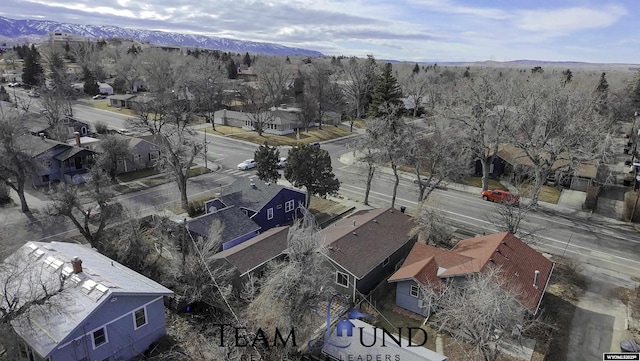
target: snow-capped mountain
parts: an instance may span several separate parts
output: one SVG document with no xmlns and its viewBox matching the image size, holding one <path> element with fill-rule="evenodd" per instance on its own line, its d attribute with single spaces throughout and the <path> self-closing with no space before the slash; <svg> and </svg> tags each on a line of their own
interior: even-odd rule
<svg viewBox="0 0 640 361">
<path fill-rule="evenodd" d="M 127 38 L 158 45 L 193 47 L 204 49 L 215 49 L 220 51 L 242 53 L 246 52 L 276 55 L 292 55 L 323 56 L 320 52 L 307 49 L 288 47 L 271 43 L 264 43 L 198 35 L 125 28 L 113 26 L 100 26 L 63 23 L 45 20 L 19 20 L 7 18 L 0 16 L 0 39 L 6 39 L 22 41 L 31 41 L 44 40 L 49 32 L 63 32 L 89 38 Z"/>
</svg>

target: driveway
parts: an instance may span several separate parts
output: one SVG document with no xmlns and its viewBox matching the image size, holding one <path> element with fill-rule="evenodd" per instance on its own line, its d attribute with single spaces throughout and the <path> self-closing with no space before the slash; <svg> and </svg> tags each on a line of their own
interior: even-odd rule
<svg viewBox="0 0 640 361">
<path fill-rule="evenodd" d="M 603 352 L 620 352 L 619 342 L 632 336 L 626 329 L 627 307 L 618 299 L 615 291 L 617 287 L 635 288 L 638 284 L 629 276 L 600 268 L 583 263 L 579 272 L 587 278 L 588 287 L 578 304 L 571 325 L 568 351 L 565 360 L 601 360 Z"/>
</svg>

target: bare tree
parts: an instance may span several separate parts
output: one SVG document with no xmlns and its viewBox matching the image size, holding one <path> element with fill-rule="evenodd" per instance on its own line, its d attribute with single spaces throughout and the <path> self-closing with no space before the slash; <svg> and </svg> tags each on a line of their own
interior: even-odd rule
<svg viewBox="0 0 640 361">
<path fill-rule="evenodd" d="M 277 327 L 283 330 L 295 327 L 297 340 L 308 340 L 317 324 L 318 319 L 314 310 L 319 303 L 327 300 L 332 291 L 331 286 L 331 270 L 325 266 L 326 251 L 322 246 L 318 227 L 312 215 L 305 211 L 304 217 L 296 221 L 288 233 L 288 259 L 282 263 L 271 264 L 260 289 L 260 293 L 251 303 L 248 308 L 250 322 L 259 325 L 264 329 L 272 330 Z"/>
<path fill-rule="evenodd" d="M 344 65 L 344 74 L 346 79 L 344 87 L 344 92 L 351 108 L 355 111 L 355 117 L 350 117 L 350 123 L 351 131 L 353 131 L 353 123 L 355 119 L 360 119 L 366 112 L 367 99 L 372 91 L 377 77 L 376 73 L 377 69 L 377 65 L 373 56 L 369 55 L 367 59 L 361 60 L 355 57 L 350 58 L 348 62 Z"/>
<path fill-rule="evenodd" d="M 4 183 L 15 191 L 18 195 L 21 205 L 21 209 L 23 213 L 29 213 L 30 211 L 25 195 L 25 188 L 29 183 L 34 173 L 38 169 L 38 165 L 34 159 L 33 151 L 25 141 L 25 137 L 30 137 L 30 135 L 23 135 L 24 131 L 21 126 L 22 117 L 0 111 L 0 181 Z"/>
<path fill-rule="evenodd" d="M 430 84 L 430 79 L 427 72 L 412 72 L 406 76 L 401 83 L 403 89 L 403 93 L 414 103 L 413 113 L 413 117 L 416 117 L 419 109 L 424 99 L 428 93 Z"/>
<path fill-rule="evenodd" d="M 293 79 L 294 75 L 291 67 L 280 57 L 263 56 L 257 59 L 253 67 L 254 71 L 258 76 L 257 87 L 264 95 L 264 100 L 269 107 L 280 104 L 289 83 Z"/>
<path fill-rule="evenodd" d="M 393 188 L 391 206 L 393 208 L 395 204 L 399 182 L 399 168 L 406 160 L 408 153 L 408 149 L 405 145 L 410 135 L 405 123 L 396 118 L 397 109 L 389 109 L 384 112 L 385 116 L 378 118 L 372 118 L 367 121 L 367 131 L 380 157 L 378 158 L 382 164 L 388 164 L 391 168 L 393 172 L 395 180 Z M 383 106 L 385 109 L 392 106 Z"/>
<path fill-rule="evenodd" d="M 447 226 L 447 219 L 445 215 L 431 199 L 420 203 L 416 218 L 416 226 L 412 233 L 418 236 L 417 241 L 426 244 L 442 246 L 450 249 L 454 244 L 452 244 L 452 238 L 453 234 L 451 227 Z"/>
<path fill-rule="evenodd" d="M 367 164 L 367 176 L 365 186 L 364 204 L 369 206 L 369 196 L 373 179 L 377 166 L 380 162 L 379 158 L 382 154 L 377 149 L 375 145 L 375 132 L 367 132 L 364 137 L 360 138 L 354 146 L 355 146 L 358 151 L 358 160 Z"/>
<path fill-rule="evenodd" d="M 341 90 L 335 81 L 333 74 L 334 70 L 329 65 L 322 63 L 317 63 L 307 69 L 304 73 L 304 90 L 305 102 L 313 102 L 317 103 L 313 107 L 317 112 L 315 118 L 319 129 L 322 129 L 322 121 L 326 114 L 331 111 L 336 112 L 340 112 L 342 102 L 344 97 Z"/>
<path fill-rule="evenodd" d="M 121 216 L 123 210 L 121 205 L 111 202 L 114 195 L 110 190 L 109 183 L 102 171 L 95 167 L 91 170 L 91 177 L 85 186 L 81 186 L 62 183 L 53 188 L 49 195 L 52 202 L 45 209 L 46 214 L 54 220 L 69 219 L 89 244 L 100 251 L 105 248 L 104 229 Z"/>
<path fill-rule="evenodd" d="M 467 175 L 468 155 L 465 147 L 461 147 L 462 141 L 459 130 L 449 123 L 436 123 L 431 132 L 420 135 L 415 127 L 407 125 L 408 131 L 406 163 L 413 166 L 417 186 L 419 191 L 418 198 L 419 202 L 426 200 L 435 189 L 446 189 L 446 181 L 458 181 Z"/>
<path fill-rule="evenodd" d="M 535 78 L 523 85 L 517 95 L 516 120 L 509 130 L 509 135 L 513 143 L 525 153 L 527 158 L 531 162 L 535 178 L 531 196 L 533 206 L 537 204 L 541 188 L 553 169 L 557 167 L 556 162 L 561 161 L 568 164 L 569 168 L 575 169 L 578 159 L 589 159 L 592 155 L 593 150 L 598 148 L 598 143 L 609 131 L 603 125 L 602 118 L 595 113 L 594 98 L 591 92 L 576 88 L 573 82 L 565 86 L 561 80 L 553 78 L 546 82 L 541 78 Z"/>
<path fill-rule="evenodd" d="M 521 292 L 512 286 L 508 285 L 499 268 L 491 268 L 483 273 L 476 273 L 460 280 L 450 281 L 441 293 L 437 307 L 437 322 L 440 330 L 447 330 L 456 341 L 463 343 L 469 342 L 474 345 L 477 353 L 486 361 L 495 361 L 500 353 L 500 344 L 502 340 L 509 338 L 519 338 L 525 331 L 533 326 L 538 321 L 526 314 L 526 309 L 514 298 Z"/>
<path fill-rule="evenodd" d="M 261 136 L 267 128 L 275 119 L 268 101 L 269 96 L 260 89 L 256 88 L 251 84 L 244 84 L 240 87 L 240 91 L 243 101 L 243 109 L 249 119 L 252 128 Z"/>
<path fill-rule="evenodd" d="M 218 110 L 222 108 L 222 92 L 226 77 L 224 70 L 223 63 L 211 55 L 205 54 L 192 59 L 190 63 L 194 70 L 193 72 L 189 72 L 187 81 L 189 85 L 189 89 L 194 97 L 195 112 L 203 116 L 208 123 L 212 124 L 215 131 L 214 113 Z"/>
<path fill-rule="evenodd" d="M 514 116 L 511 106 L 513 97 L 510 93 L 513 89 L 510 85 L 510 79 L 506 76 L 500 76 L 492 78 L 486 72 L 475 77 L 464 81 L 462 88 L 455 93 L 450 104 L 447 108 L 448 117 L 458 121 L 463 128 L 466 141 L 464 142 L 476 160 L 482 164 L 482 190 L 488 190 L 491 167 L 498 150 L 500 143 L 505 137 L 505 131 L 509 125 L 508 123 Z"/>
<path fill-rule="evenodd" d="M 157 145 L 161 148 L 160 158 L 156 166 L 166 171 L 174 180 L 179 188 L 182 208 L 186 210 L 188 206 L 187 183 L 194 160 L 204 150 L 204 145 L 195 139 L 195 132 L 187 126 L 193 122 L 194 104 L 194 97 L 190 91 L 184 75 L 191 70 L 182 63 L 176 60 L 169 54 L 162 52 L 145 52 L 145 59 L 143 68 L 152 90 L 152 100 L 142 103 L 139 113 L 139 118 L 135 123 L 149 131 L 156 136 Z"/>
<path fill-rule="evenodd" d="M 142 78 L 141 69 L 142 65 L 135 54 L 124 53 L 115 53 L 116 57 L 114 60 L 114 70 L 116 77 L 123 80 L 127 91 L 133 92 L 137 90 L 134 87 L 137 81 Z"/>
<path fill-rule="evenodd" d="M 107 135 L 100 141 L 100 148 L 101 152 L 95 160 L 96 166 L 108 172 L 110 178 L 112 182 L 116 181 L 117 168 L 119 162 L 133 162 L 133 155 L 129 146 L 129 138 L 112 135 Z"/>
<path fill-rule="evenodd" d="M 23 247 L 2 261 L 0 265 L 0 336 L 0 344 L 10 357 L 19 358 L 20 345 L 13 326 L 24 327 L 30 327 L 29 317 L 55 312 L 64 314 L 64 310 L 59 306 L 54 297 L 64 294 L 66 284 L 62 272 L 62 267 L 56 271 L 52 272 L 41 262 L 34 262 L 30 259 L 28 253 L 32 250 Z"/>
</svg>

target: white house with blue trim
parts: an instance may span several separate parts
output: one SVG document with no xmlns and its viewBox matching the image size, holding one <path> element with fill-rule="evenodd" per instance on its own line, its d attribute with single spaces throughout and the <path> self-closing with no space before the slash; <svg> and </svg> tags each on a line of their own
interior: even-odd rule
<svg viewBox="0 0 640 361">
<path fill-rule="evenodd" d="M 41 304 L 30 305 L 24 313 L 18 313 L 11 323 L 20 340 L 20 360 L 62 361 L 71 360 L 85 361 L 96 360 L 128 360 L 142 353 L 154 342 L 166 334 L 163 297 L 174 294 L 170 290 L 84 245 L 60 242 L 29 242 L 4 260 L 0 276 L 1 293 L 0 307 L 6 307 L 11 303 L 14 310 L 23 306 L 26 302 L 35 299 L 43 299 L 45 288 L 50 296 Z"/>
</svg>

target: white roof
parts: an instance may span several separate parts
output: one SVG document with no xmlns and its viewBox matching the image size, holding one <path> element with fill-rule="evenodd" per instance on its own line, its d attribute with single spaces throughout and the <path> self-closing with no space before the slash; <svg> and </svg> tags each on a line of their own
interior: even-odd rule
<svg viewBox="0 0 640 361">
<path fill-rule="evenodd" d="M 7 294 L 20 296 L 20 302 L 42 297 L 33 294 L 42 292 L 42 284 L 46 285 L 49 292 L 58 290 L 61 279 L 64 279 L 64 289 L 53 296 L 42 306 L 32 306 L 24 313 L 12 321 L 12 325 L 17 333 L 42 357 L 46 357 L 81 325 L 86 318 L 98 309 L 113 296 L 160 296 L 171 295 L 172 291 L 84 245 L 62 242 L 28 242 L 4 261 L 5 264 L 12 264 L 15 280 L 7 283 L 9 287 Z M 82 272 L 75 274 L 70 261 L 76 256 L 82 260 Z M 1 285 L 5 284 L 9 267 L 4 267 L 0 277 Z M 6 298 L 0 297 L 0 308 L 5 306 Z M 15 277 L 16 272 L 21 277 Z"/>
</svg>

